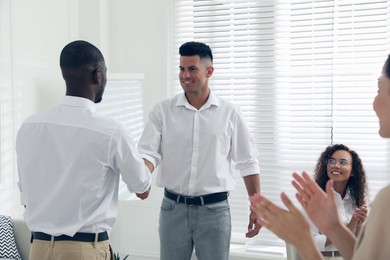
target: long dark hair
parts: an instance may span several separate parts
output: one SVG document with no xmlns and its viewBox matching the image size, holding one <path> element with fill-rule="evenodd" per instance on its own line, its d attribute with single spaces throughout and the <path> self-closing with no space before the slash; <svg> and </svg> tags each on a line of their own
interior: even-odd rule
<svg viewBox="0 0 390 260">
<path fill-rule="evenodd" d="M 390 54 L 387 58 L 386 62 L 385 63 L 385 72 L 387 77 L 390 78 Z"/>
<path fill-rule="evenodd" d="M 318 160 L 314 173 L 314 178 L 318 185 L 324 190 L 326 189 L 326 184 L 329 179 L 327 172 L 327 160 L 331 158 L 334 153 L 339 150 L 343 150 L 349 152 L 351 155 L 353 163 L 352 164 L 352 169 L 351 173 L 353 174 L 349 179 L 346 185 L 346 189 L 348 189 L 352 197 L 355 201 L 357 208 L 364 204 L 366 204 L 367 188 L 365 171 L 361 160 L 357 153 L 346 146 L 342 144 L 336 144 L 327 147 Z"/>
</svg>

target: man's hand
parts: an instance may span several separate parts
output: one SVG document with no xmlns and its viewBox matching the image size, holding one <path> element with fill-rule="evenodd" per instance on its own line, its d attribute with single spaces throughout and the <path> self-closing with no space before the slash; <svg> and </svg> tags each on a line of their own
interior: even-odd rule
<svg viewBox="0 0 390 260">
<path fill-rule="evenodd" d="M 149 195 L 151 188 L 151 186 L 148 190 L 143 193 L 136 193 L 136 196 L 142 200 L 146 199 Z"/>
<path fill-rule="evenodd" d="M 257 235 L 259 232 L 262 226 L 257 222 L 257 217 L 255 212 L 251 211 L 249 217 L 248 232 L 246 233 L 246 237 L 251 238 Z"/>
</svg>

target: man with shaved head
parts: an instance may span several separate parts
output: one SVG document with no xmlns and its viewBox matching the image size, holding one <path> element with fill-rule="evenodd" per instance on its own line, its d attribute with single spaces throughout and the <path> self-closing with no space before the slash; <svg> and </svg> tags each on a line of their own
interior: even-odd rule
<svg viewBox="0 0 390 260">
<path fill-rule="evenodd" d="M 116 219 L 118 198 L 118 188 L 120 175 L 130 191 L 135 193 L 142 199 L 147 198 L 150 190 L 151 176 L 128 131 L 123 125 L 112 119 L 103 117 L 95 112 L 95 103 L 101 103 L 107 79 L 107 70 L 104 58 L 98 48 L 86 41 L 73 41 L 64 47 L 60 56 L 60 65 L 66 85 L 66 95 L 59 104 L 48 110 L 34 115 L 25 120 L 18 132 L 16 143 L 17 160 L 19 173 L 19 185 L 22 203 L 25 207 L 25 220 L 32 233 L 32 243 L 29 260 L 44 260 L 113 259 L 108 234 Z"/>
</svg>

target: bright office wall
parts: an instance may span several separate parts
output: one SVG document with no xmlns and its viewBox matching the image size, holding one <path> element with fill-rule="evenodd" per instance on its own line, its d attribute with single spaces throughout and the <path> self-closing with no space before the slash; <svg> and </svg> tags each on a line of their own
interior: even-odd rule
<svg viewBox="0 0 390 260">
<path fill-rule="evenodd" d="M 13 157 L 9 165 L 11 171 L 3 172 L 3 179 L 1 188 L 2 200 L 0 204 L 0 212 L 14 216 L 22 214 L 23 210 L 19 203 L 19 195 L 16 185 L 17 178 L 14 154 L 14 143 L 15 133 L 21 121 L 29 115 L 41 110 L 55 102 L 60 95 L 64 93 L 64 89 L 58 64 L 58 55 L 63 44 L 68 41 L 70 37 L 69 22 L 74 14 L 71 6 L 66 2 L 41 1 L 47 8 L 42 8 L 37 2 L 27 1 L 0 0 L 1 11 L 0 22 L 2 26 L 1 35 L 1 90 L 10 89 L 5 96 L 3 91 L 2 97 L 6 96 L 9 103 L 7 110 L 13 110 L 12 119 L 13 128 L 9 128 L 9 136 L 1 142 L 11 141 L 6 153 Z"/>
<path fill-rule="evenodd" d="M 157 1 L 151 0 L 136 1 L 120 0 L 38 0 L 34 1 L 12 0 L 0 0 L 0 88 L 8 87 L 14 96 L 12 106 L 14 118 L 13 124 L 15 133 L 23 118 L 54 105 L 65 94 L 65 87 L 59 66 L 59 54 L 63 47 L 70 41 L 77 39 L 87 40 L 96 45 L 104 53 L 109 73 L 144 73 L 144 118 L 155 103 L 167 97 L 167 42 L 170 0 Z M 158 259 L 159 252 L 157 226 L 159 206 L 162 194 L 161 190 L 153 186 L 151 196 L 145 201 L 129 201 L 120 203 L 118 221 L 114 228 L 116 240 L 114 250 L 132 254 L 132 259 Z M 11 174 L 7 174 L 0 183 L 0 213 L 18 217 L 22 215 L 23 209 L 19 204 L 19 194 L 16 184 L 16 166 Z M 13 147 L 9 147 L 10 153 L 14 153 Z"/>
</svg>

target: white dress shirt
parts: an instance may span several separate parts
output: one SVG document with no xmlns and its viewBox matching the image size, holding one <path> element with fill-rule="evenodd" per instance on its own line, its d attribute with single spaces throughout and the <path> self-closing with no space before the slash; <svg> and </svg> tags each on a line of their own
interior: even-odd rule
<svg viewBox="0 0 390 260">
<path fill-rule="evenodd" d="M 235 168 L 240 171 L 242 177 L 260 172 L 255 145 L 244 119 L 238 107 L 216 96 L 211 90 L 209 97 L 206 103 L 198 110 L 190 104 L 183 93 L 157 104 L 149 114 L 149 120 L 146 125 L 138 146 L 142 156 L 151 162 L 155 167 L 159 166 L 156 181 L 157 185 L 183 195 L 194 196 L 232 190 L 235 184 L 230 163 L 235 162 Z"/>
<path fill-rule="evenodd" d="M 121 175 L 130 192 L 142 193 L 149 189 L 151 181 L 151 175 L 144 163 L 127 129 L 116 121 L 102 116 L 95 112 L 95 104 L 88 99 L 76 97 L 66 96 L 60 104 L 47 111 L 39 113 L 27 119 L 20 128 L 17 136 L 16 147 L 19 176 L 19 183 L 22 204 L 26 206 L 25 213 L 25 220 L 31 231 L 43 232 L 53 235 L 59 235 L 64 234 L 72 236 L 77 232 L 85 232 L 90 233 L 107 231 L 111 229 L 117 214 L 119 176 Z"/>
<path fill-rule="evenodd" d="M 342 199 L 340 194 L 337 192 L 333 190 L 335 197 L 338 210 L 341 222 L 347 225 L 350 221 L 357 207 L 355 201 L 351 196 L 349 190 L 347 190 L 347 191 L 343 199 Z M 336 251 L 338 250 L 333 244 L 325 247 L 326 240 L 326 236 L 322 234 L 318 228 L 310 221 L 309 222 L 311 223 L 311 227 L 312 233 L 315 239 L 317 246 L 320 251 Z"/>
</svg>

